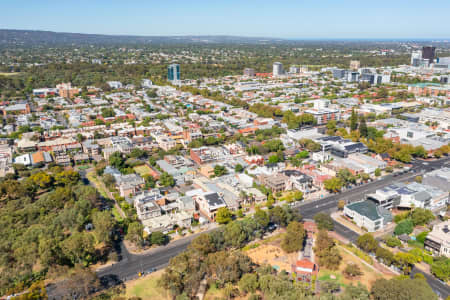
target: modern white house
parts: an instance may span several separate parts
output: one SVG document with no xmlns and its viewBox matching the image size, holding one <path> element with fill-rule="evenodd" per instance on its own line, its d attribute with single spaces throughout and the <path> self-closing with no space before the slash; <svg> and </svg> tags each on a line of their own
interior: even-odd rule
<svg viewBox="0 0 450 300">
<path fill-rule="evenodd" d="M 375 203 L 369 200 L 363 200 L 365 201 L 356 202 L 349 204 L 344 207 L 344 215 L 350 218 L 355 222 L 357 226 L 364 228 L 369 232 L 374 232 L 383 228 L 384 226 L 392 221 L 392 217 L 391 213 L 382 207 L 375 205 Z"/>
</svg>

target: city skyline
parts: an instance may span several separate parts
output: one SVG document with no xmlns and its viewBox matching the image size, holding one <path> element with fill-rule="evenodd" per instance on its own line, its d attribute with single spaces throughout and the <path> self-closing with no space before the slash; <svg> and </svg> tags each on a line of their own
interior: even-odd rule
<svg viewBox="0 0 450 300">
<path fill-rule="evenodd" d="M 127 5 L 117 1 L 78 1 L 76 6 L 71 3 L 63 3 L 48 0 L 37 3 L 25 3 L 18 1 L 0 4 L 0 28 L 7 29 L 42 30 L 49 31 L 115 35 L 162 36 L 191 35 L 221 35 L 299 39 L 448 39 L 450 23 L 445 12 L 450 10 L 450 2 L 438 0 L 428 2 L 429 12 L 419 9 L 424 4 L 419 1 L 407 1 L 390 2 L 383 0 L 374 5 L 353 1 L 344 1 L 338 2 L 327 0 L 319 4 L 305 1 L 296 3 L 261 1 L 257 3 L 253 1 L 238 2 L 234 0 L 223 3 L 219 1 L 197 1 L 188 4 L 181 1 L 172 1 L 168 3 L 150 3 L 139 0 Z"/>
</svg>

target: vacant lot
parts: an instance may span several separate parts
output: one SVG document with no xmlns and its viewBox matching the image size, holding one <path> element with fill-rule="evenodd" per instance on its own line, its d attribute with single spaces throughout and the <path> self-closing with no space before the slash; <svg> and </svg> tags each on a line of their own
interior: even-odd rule
<svg viewBox="0 0 450 300">
<path fill-rule="evenodd" d="M 143 300 L 170 300 L 171 298 L 168 292 L 158 284 L 158 280 L 163 274 L 164 270 L 160 270 L 146 276 L 126 283 L 126 298 L 135 297 L 139 297 Z"/>
<path fill-rule="evenodd" d="M 254 244 L 258 247 L 253 248 L 249 247 L 250 249 L 245 252 L 252 260 L 254 262 L 261 265 L 264 264 L 268 264 L 279 270 L 291 271 L 291 265 L 295 263 L 298 254 L 296 252 L 289 254 L 283 251 L 280 246 L 282 240 L 283 234 L 282 234 L 271 237 L 267 240 L 265 240 L 260 244 Z"/>
</svg>

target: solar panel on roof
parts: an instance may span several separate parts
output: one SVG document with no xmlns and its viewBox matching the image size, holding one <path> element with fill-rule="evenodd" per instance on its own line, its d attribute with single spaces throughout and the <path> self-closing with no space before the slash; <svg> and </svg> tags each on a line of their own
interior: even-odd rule
<svg viewBox="0 0 450 300">
<path fill-rule="evenodd" d="M 405 187 L 401 188 L 396 191 L 401 194 L 407 194 L 405 195 L 413 194 L 414 192 L 414 191 L 409 189 Z"/>
</svg>

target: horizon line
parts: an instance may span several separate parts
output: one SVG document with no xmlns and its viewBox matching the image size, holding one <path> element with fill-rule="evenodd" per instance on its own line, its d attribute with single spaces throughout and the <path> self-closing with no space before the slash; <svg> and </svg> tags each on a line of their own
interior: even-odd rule
<svg viewBox="0 0 450 300">
<path fill-rule="evenodd" d="M 287 37 L 265 36 L 249 35 L 217 34 L 131 34 L 109 33 L 93 33 L 81 32 L 61 31 L 57 31 L 41 29 L 26 29 L 4 28 L 0 28 L 0 30 L 9 31 L 23 31 L 46 32 L 58 34 L 71 34 L 94 35 L 117 37 L 141 37 L 139 38 L 152 37 L 233 37 L 238 38 L 261 39 L 268 39 L 277 40 L 275 39 L 290 41 L 313 40 L 352 40 L 375 41 L 426 41 L 437 40 L 443 42 L 450 42 L 450 37 L 390 37 L 392 38 L 384 37 L 375 37 L 371 38 L 363 37 Z"/>
</svg>

